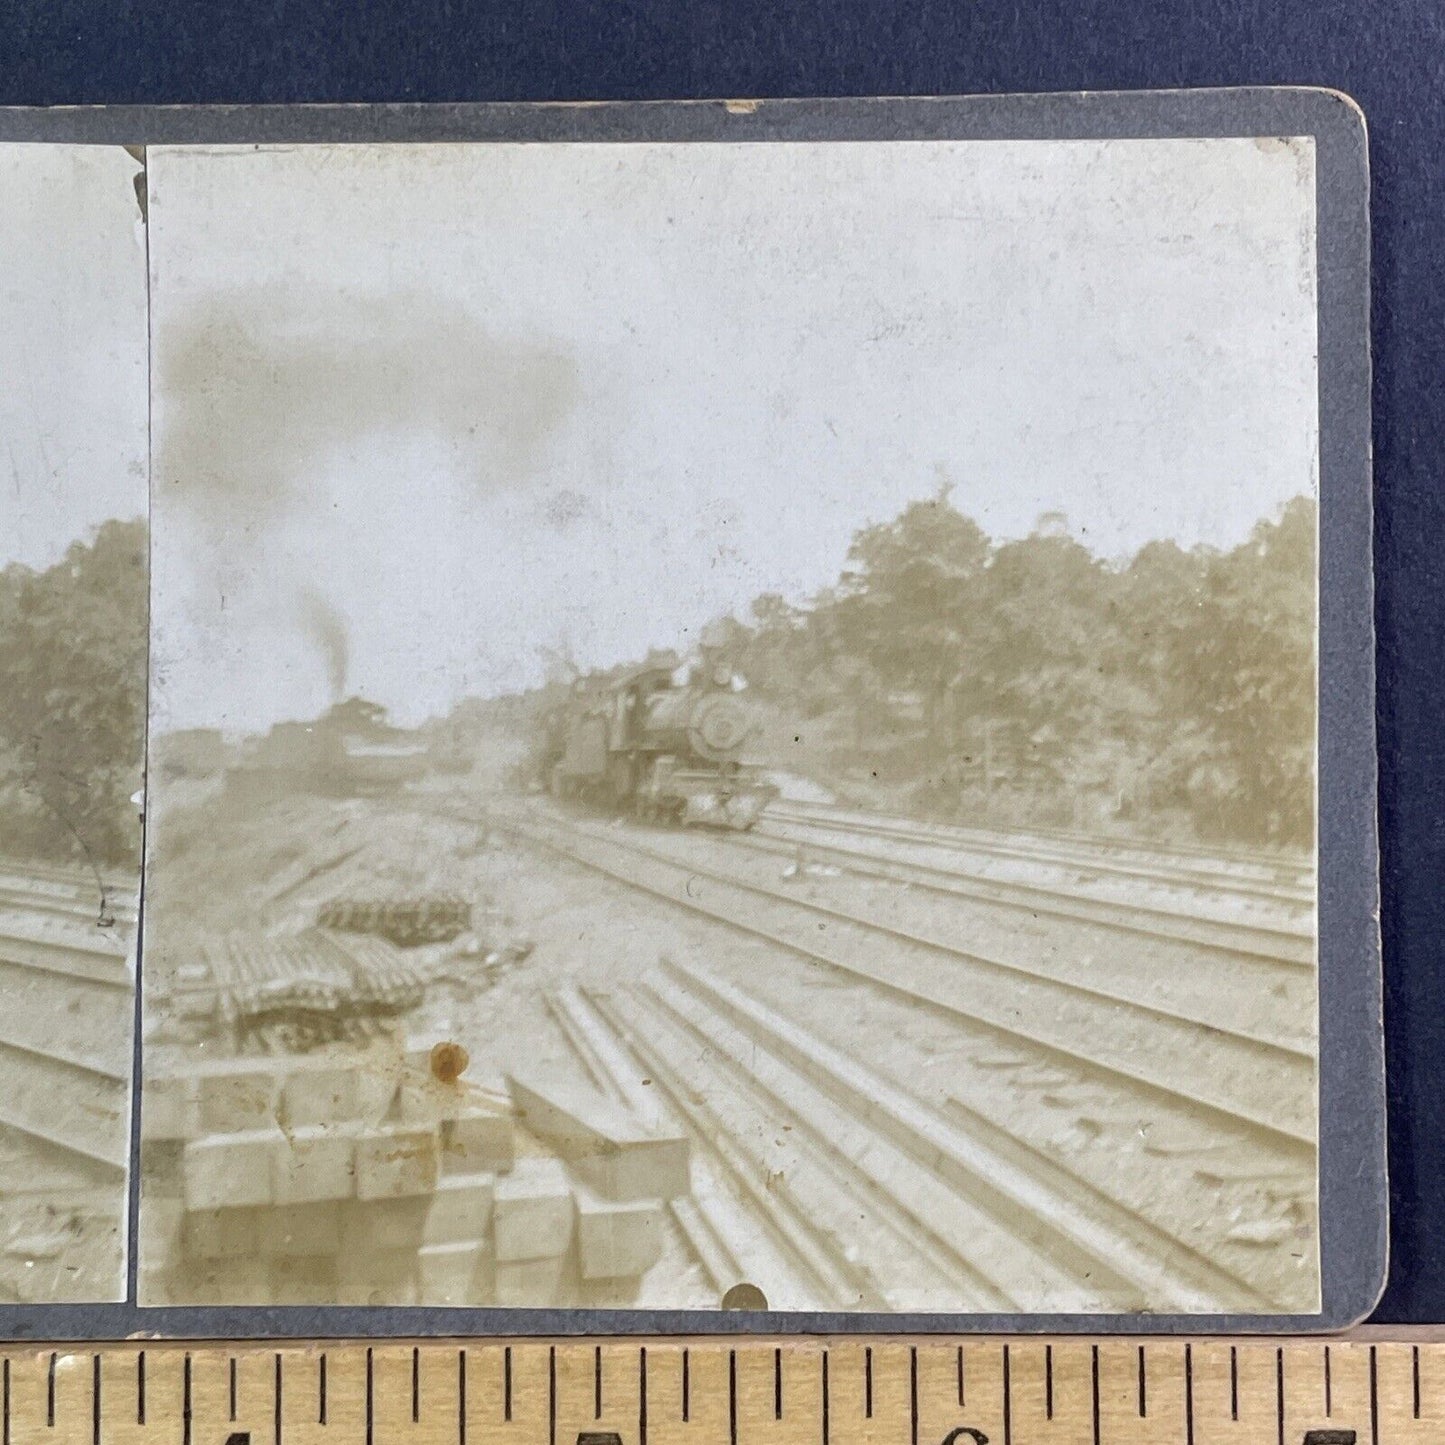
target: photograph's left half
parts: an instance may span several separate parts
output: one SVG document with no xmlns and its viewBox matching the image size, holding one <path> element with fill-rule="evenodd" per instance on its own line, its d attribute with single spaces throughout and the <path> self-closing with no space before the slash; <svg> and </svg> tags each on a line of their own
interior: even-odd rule
<svg viewBox="0 0 1445 1445">
<path fill-rule="evenodd" d="M 122 147 L 0 145 L 5 220 L 0 223 L 0 996 L 0 1301 L 43 1304 L 119 1300 L 125 1296 L 131 1070 L 142 821 L 147 644 L 148 478 L 147 280 L 142 163 Z"/>
</svg>

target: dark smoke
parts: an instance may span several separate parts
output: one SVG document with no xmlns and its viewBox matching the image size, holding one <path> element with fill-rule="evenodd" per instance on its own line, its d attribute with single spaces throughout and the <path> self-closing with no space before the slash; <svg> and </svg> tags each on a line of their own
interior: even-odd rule
<svg viewBox="0 0 1445 1445">
<path fill-rule="evenodd" d="M 346 623 L 310 577 L 276 576 L 285 550 L 268 546 L 268 534 L 284 520 L 306 520 L 323 500 L 312 479 L 337 448 L 365 446 L 368 435 L 407 430 L 433 435 L 454 446 L 459 467 L 479 490 L 526 484 L 536 472 L 541 445 L 574 407 L 579 389 L 572 357 L 545 343 L 500 339 L 459 307 L 425 294 L 298 293 L 274 288 L 216 294 L 179 326 L 167 326 L 158 348 L 161 407 L 156 485 L 209 535 L 221 591 L 269 587 L 326 660 L 332 697 L 345 695 L 349 649 Z M 368 545 L 364 516 L 356 518 L 358 546 Z"/>
<path fill-rule="evenodd" d="M 572 409 L 579 388 L 572 358 L 548 345 L 501 340 L 459 309 L 428 295 L 306 294 L 249 291 L 217 296 L 185 325 L 168 331 L 159 350 L 163 402 L 162 481 L 173 493 L 212 519 L 253 524 L 305 504 L 308 472 L 328 450 L 378 431 L 404 428 L 428 431 L 454 442 L 478 486 L 502 486 L 524 480 L 534 467 L 538 446 Z"/>
<path fill-rule="evenodd" d="M 331 702 L 337 702 L 345 697 L 349 665 L 349 643 L 346 625 L 337 610 L 314 588 L 306 587 L 300 590 L 298 601 L 298 615 L 303 630 L 316 645 L 326 660 Z"/>
</svg>

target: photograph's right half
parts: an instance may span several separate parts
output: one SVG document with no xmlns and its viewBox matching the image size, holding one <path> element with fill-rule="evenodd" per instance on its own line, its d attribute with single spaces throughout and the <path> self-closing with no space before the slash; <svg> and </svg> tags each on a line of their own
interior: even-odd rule
<svg viewBox="0 0 1445 1445">
<path fill-rule="evenodd" d="M 153 632 L 145 919 L 140 1295 L 142 1304 L 385 1304 L 1009 1315 L 1311 1316 L 1322 1310 L 1319 923 L 1321 400 L 1316 140 L 1267 138 L 290 145 L 152 148 Z"/>
</svg>

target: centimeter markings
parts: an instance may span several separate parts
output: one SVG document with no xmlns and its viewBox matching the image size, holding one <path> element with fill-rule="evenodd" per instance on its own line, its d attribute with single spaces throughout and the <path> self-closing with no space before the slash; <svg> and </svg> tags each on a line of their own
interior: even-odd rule
<svg viewBox="0 0 1445 1445">
<path fill-rule="evenodd" d="M 1210 1445 L 1388 1445 L 1399 1442 L 1445 1442 L 1445 1342 L 1268 1340 L 970 1339 L 846 1339 L 450 1342 L 299 1345 L 245 1344 L 106 1344 L 94 1349 L 7 1347 L 0 1368 L 0 1445 L 561 1445 Z"/>
</svg>

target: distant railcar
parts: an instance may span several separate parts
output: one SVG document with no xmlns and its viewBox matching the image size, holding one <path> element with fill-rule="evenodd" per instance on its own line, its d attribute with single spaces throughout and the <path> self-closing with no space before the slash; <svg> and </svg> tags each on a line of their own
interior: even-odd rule
<svg viewBox="0 0 1445 1445">
<path fill-rule="evenodd" d="M 240 762 L 227 774 L 231 784 L 265 796 L 303 791 L 342 797 L 386 794 L 424 777 L 432 762 L 426 741 L 419 735 L 390 725 L 381 706 L 353 697 L 312 722 L 277 722 L 265 736 L 252 742 Z"/>
<path fill-rule="evenodd" d="M 648 665 L 606 680 L 580 680 L 571 698 L 548 716 L 543 763 L 544 779 L 554 797 L 576 798 L 653 821 L 717 826 L 740 830 L 750 828 L 777 792 L 757 766 L 744 760 L 743 749 L 758 731 L 751 710 L 726 669 L 697 670 L 685 683 L 677 684 L 672 666 Z"/>
</svg>

